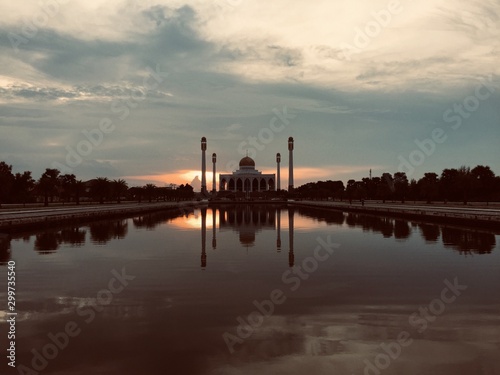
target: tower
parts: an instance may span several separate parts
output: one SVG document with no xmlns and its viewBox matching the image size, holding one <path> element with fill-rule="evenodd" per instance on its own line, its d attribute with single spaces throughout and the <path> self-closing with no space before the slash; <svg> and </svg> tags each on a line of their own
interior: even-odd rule
<svg viewBox="0 0 500 375">
<path fill-rule="evenodd" d="M 288 207 L 289 231 L 289 267 L 294 267 L 294 210 L 293 205 L 292 207 Z"/>
<path fill-rule="evenodd" d="M 216 153 L 214 153 L 212 154 L 213 172 L 213 182 L 212 191 L 214 195 L 216 192 Z"/>
<path fill-rule="evenodd" d="M 280 167 L 281 157 L 280 153 L 278 153 L 276 154 L 277 170 L 277 191 L 279 191 L 281 189 L 280 184 Z"/>
<path fill-rule="evenodd" d="M 277 220 L 277 243 L 276 241 L 277 252 L 280 252 L 281 250 L 281 208 L 279 208 L 276 210 Z"/>
<path fill-rule="evenodd" d="M 202 219 L 201 226 L 201 233 L 202 248 L 201 259 L 201 268 L 203 271 L 206 267 L 207 262 L 206 247 L 206 226 L 207 212 L 207 208 L 202 206 L 201 211 L 201 215 Z"/>
<path fill-rule="evenodd" d="M 207 191 L 206 180 L 206 157 L 207 141 L 205 137 L 202 137 L 201 140 L 202 160 L 202 177 L 201 188 L 201 192 L 204 193 Z"/>
<path fill-rule="evenodd" d="M 288 141 L 289 159 L 289 182 L 288 191 L 290 192 L 292 191 L 294 187 L 293 174 L 293 158 L 294 142 L 293 137 L 289 137 Z"/>
<path fill-rule="evenodd" d="M 216 209 L 214 208 L 212 208 L 212 249 L 216 249 L 217 242 L 216 239 Z"/>
</svg>

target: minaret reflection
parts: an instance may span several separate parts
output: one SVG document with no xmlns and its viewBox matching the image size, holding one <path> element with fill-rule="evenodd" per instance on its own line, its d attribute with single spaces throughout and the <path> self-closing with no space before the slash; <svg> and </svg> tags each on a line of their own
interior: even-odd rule
<svg viewBox="0 0 500 375">
<path fill-rule="evenodd" d="M 206 257 L 207 259 L 206 252 L 206 222 L 207 208 L 202 206 L 201 211 L 202 220 L 201 227 L 202 233 L 201 237 L 202 243 L 201 266 L 203 271 L 206 267 Z"/>
<path fill-rule="evenodd" d="M 212 208 L 212 230 L 213 228 L 212 235 L 212 249 L 215 250 L 216 248 L 217 243 L 216 242 L 216 209 L 214 208 Z"/>
<path fill-rule="evenodd" d="M 255 246 L 257 234 L 266 231 L 277 231 L 276 238 L 276 251 L 281 252 L 282 245 L 281 232 L 281 215 L 283 207 L 278 207 L 274 205 L 248 204 L 224 204 L 220 205 L 200 208 L 201 216 L 201 238 L 202 242 L 201 257 L 201 266 L 204 270 L 207 265 L 206 243 L 207 219 L 207 209 L 212 214 L 212 249 L 217 249 L 217 231 L 223 234 L 227 231 L 231 231 L 237 233 L 239 240 L 239 245 L 248 250 Z M 289 261 L 290 267 L 294 267 L 294 238 L 294 209 L 289 210 L 289 244 L 290 248 L 289 255 Z"/>
<path fill-rule="evenodd" d="M 294 208 L 289 206 L 288 210 L 289 228 L 289 267 L 293 267 L 294 265 Z"/>
<path fill-rule="evenodd" d="M 280 252 L 281 250 L 281 209 L 279 208 L 278 207 L 276 211 L 277 219 L 277 238 L 276 242 L 277 252 Z"/>
</svg>

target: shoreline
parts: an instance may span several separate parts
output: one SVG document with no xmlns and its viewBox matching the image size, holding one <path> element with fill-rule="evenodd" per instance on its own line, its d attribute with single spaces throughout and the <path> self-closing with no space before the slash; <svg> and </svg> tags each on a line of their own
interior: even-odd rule
<svg viewBox="0 0 500 375">
<path fill-rule="evenodd" d="M 78 224 L 83 221 L 105 219 L 137 214 L 142 214 L 151 212 L 173 210 L 177 209 L 181 211 L 185 208 L 199 206 L 201 202 L 191 201 L 184 201 L 180 202 L 144 203 L 87 206 L 75 206 L 63 208 L 59 207 L 47 207 L 43 210 L 37 210 L 29 211 L 23 210 L 0 213 L 0 233 L 10 233 L 23 230 L 38 229 L 42 229 L 61 224 Z M 45 210 L 48 213 L 44 214 Z"/>
<path fill-rule="evenodd" d="M 347 202 L 329 201 L 275 201 L 264 200 L 260 201 L 217 201 L 205 202 L 195 201 L 140 203 L 127 203 L 106 205 L 53 207 L 37 208 L 29 210 L 15 210 L 4 212 L 0 211 L 0 233 L 10 233 L 22 230 L 42 229 L 61 224 L 78 224 L 84 221 L 112 218 L 158 211 L 164 211 L 202 206 L 213 207 L 228 205 L 282 205 L 292 207 L 306 207 L 324 210 L 331 210 L 401 218 L 439 224 L 451 224 L 500 231 L 500 209 L 492 208 L 463 208 L 455 206 L 424 206 L 374 203 L 372 202 L 348 204 Z"/>
<path fill-rule="evenodd" d="M 479 209 L 469 208 L 461 209 L 458 207 L 428 206 L 420 206 L 402 205 L 398 206 L 387 204 L 385 208 L 383 204 L 372 205 L 369 202 L 364 205 L 360 204 L 350 204 L 341 202 L 321 201 L 295 201 L 288 202 L 288 206 L 303 207 L 359 213 L 369 214 L 381 216 L 388 216 L 421 221 L 439 224 L 455 224 L 477 228 L 500 230 L 500 210 L 492 209 Z"/>
</svg>

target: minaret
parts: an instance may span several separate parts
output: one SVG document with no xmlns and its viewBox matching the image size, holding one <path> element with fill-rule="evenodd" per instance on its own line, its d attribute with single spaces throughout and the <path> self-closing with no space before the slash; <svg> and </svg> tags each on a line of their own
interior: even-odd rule
<svg viewBox="0 0 500 375">
<path fill-rule="evenodd" d="M 214 153 L 212 154 L 213 172 L 213 182 L 212 193 L 215 194 L 216 192 L 216 153 Z"/>
<path fill-rule="evenodd" d="M 288 210 L 289 228 L 289 267 L 294 267 L 294 208 L 289 206 Z"/>
<path fill-rule="evenodd" d="M 280 184 L 280 167 L 281 157 L 280 153 L 278 153 L 276 154 L 277 170 L 277 191 L 279 191 L 281 189 Z"/>
<path fill-rule="evenodd" d="M 201 244 L 202 248 L 201 259 L 201 268 L 203 271 L 206 267 L 207 260 L 206 249 L 206 228 L 207 208 L 202 206 L 201 211 L 201 215 L 202 219 L 201 226 L 201 239 L 202 243 Z"/>
<path fill-rule="evenodd" d="M 205 137 L 202 137 L 201 140 L 202 160 L 202 177 L 201 188 L 201 192 L 204 193 L 207 191 L 206 180 L 206 156 L 207 142 Z"/>
<path fill-rule="evenodd" d="M 294 187 L 293 174 L 293 156 L 294 142 L 293 137 L 289 137 L 288 141 L 289 159 L 289 182 L 288 191 L 291 193 Z"/>
<path fill-rule="evenodd" d="M 216 209 L 214 208 L 212 208 L 212 245 L 212 249 L 216 250 Z"/>
<path fill-rule="evenodd" d="M 277 243 L 276 241 L 277 248 L 277 252 L 280 252 L 281 250 L 281 208 L 278 208 L 276 213 L 277 215 Z"/>
</svg>

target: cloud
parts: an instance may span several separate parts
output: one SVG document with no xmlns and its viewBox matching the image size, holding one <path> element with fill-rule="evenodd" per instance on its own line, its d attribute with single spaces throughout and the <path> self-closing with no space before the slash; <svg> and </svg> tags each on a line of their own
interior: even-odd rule
<svg viewBox="0 0 500 375">
<path fill-rule="evenodd" d="M 499 113 L 494 111 L 500 89 L 498 59 L 500 52 L 499 1 L 424 1 L 402 4 L 403 8 L 368 46 L 347 61 L 339 56 L 342 43 L 352 43 L 357 31 L 375 18 L 373 14 L 387 8 L 386 1 L 335 2 L 320 0 L 313 6 L 304 1 L 296 1 L 293 6 L 283 0 L 267 3 L 244 1 L 237 4 L 224 1 L 179 0 L 134 2 L 122 0 L 84 2 L 76 0 L 63 5 L 15 53 L 8 38 L 0 38 L 0 130 L 2 134 L 0 159 L 30 167 L 37 175 L 54 161 L 64 161 L 67 146 L 74 147 L 83 138 L 82 131 L 94 129 L 102 118 L 111 118 L 117 128 L 85 160 L 89 163 L 74 170 L 88 179 L 105 172 L 121 176 L 167 175 L 199 169 L 199 138 L 209 137 L 210 152 L 216 152 L 223 170 L 228 161 L 240 159 L 238 145 L 270 125 L 275 110 L 285 106 L 298 116 L 259 151 L 257 161 L 263 169 L 272 169 L 276 151 L 286 155 L 286 138 L 293 135 L 296 140 L 296 166 L 304 168 L 321 168 L 330 165 L 367 167 L 372 163 L 395 172 L 398 154 L 407 154 L 413 150 L 415 139 L 424 139 L 435 126 L 443 126 L 443 112 L 469 95 L 477 84 L 477 78 L 492 75 L 492 85 L 497 91 L 474 115 L 469 124 L 452 136 L 423 168 L 437 170 L 456 160 L 468 158 L 467 163 L 490 164 L 499 171 L 497 150 Z M 1 33 L 22 35 L 25 24 L 41 11 L 39 4 L 31 3 L 21 7 L 2 2 L 0 9 L 3 15 Z M 146 92 L 143 81 L 158 67 L 169 75 L 158 87 Z M 484 145 L 473 155 L 462 155 L 462 150 L 472 141 Z M 358 177 L 363 172 L 351 169 L 349 173 L 332 172 L 332 176 Z M 309 178 L 328 178 L 323 172 L 317 170 L 304 173 Z M 124 119 L 112 104 L 128 107 L 129 113 Z M 131 93 L 146 93 L 144 101 L 130 101 Z"/>
</svg>

